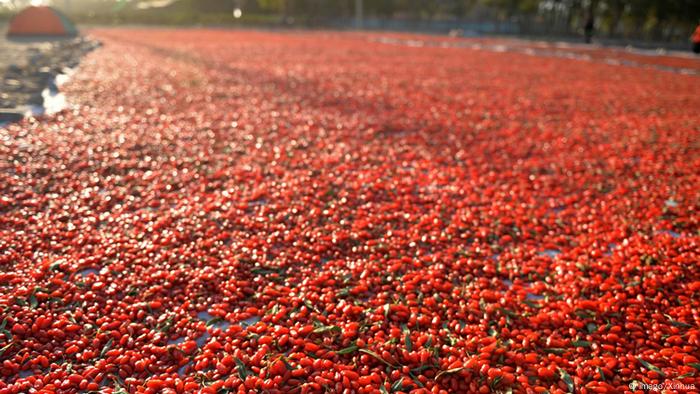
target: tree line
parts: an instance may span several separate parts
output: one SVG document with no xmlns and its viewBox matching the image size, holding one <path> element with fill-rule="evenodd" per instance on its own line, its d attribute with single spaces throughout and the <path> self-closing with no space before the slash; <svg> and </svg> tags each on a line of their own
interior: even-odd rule
<svg viewBox="0 0 700 394">
<path fill-rule="evenodd" d="M 398 21 L 452 21 L 470 23 L 492 23 L 516 26 L 519 33 L 566 35 L 580 34 L 586 23 L 591 23 L 598 37 L 626 37 L 669 41 L 685 40 L 700 21 L 700 0 L 174 0 L 170 1 L 156 0 L 52 0 L 54 5 L 79 18 L 89 15 L 98 22 L 111 18 L 126 22 L 171 21 L 181 23 L 232 22 L 231 9 L 241 8 L 243 17 L 238 23 L 261 21 L 268 23 L 282 23 L 304 25 L 327 25 L 339 20 L 352 21 L 356 16 L 359 1 L 363 17 L 367 19 Z M 0 0 L 0 2 L 18 8 L 31 2 L 29 0 Z M 164 7 L 144 7 L 145 4 L 169 4 Z"/>
<path fill-rule="evenodd" d="M 592 20 L 599 34 L 610 36 L 631 36 L 658 39 L 671 39 L 685 35 L 700 22 L 700 0 L 431 0 L 363 0 L 363 12 L 366 17 L 423 20 L 465 20 L 469 21 L 488 20 L 526 24 L 538 24 L 549 29 L 551 33 L 565 33 L 574 34 L 580 31 L 588 20 Z M 265 11 L 285 14 L 301 18 L 313 17 L 318 18 L 353 17 L 357 0 L 240 0 L 239 4 L 244 3 Z"/>
</svg>

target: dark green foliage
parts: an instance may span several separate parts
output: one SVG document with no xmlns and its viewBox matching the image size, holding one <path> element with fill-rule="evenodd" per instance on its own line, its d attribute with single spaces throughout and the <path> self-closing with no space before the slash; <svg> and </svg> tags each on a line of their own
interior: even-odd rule
<svg viewBox="0 0 700 394">
<path fill-rule="evenodd" d="M 416 21 L 441 20 L 506 23 L 517 23 L 520 33 L 531 34 L 573 35 L 580 34 L 585 23 L 593 15 L 595 37 L 630 37 L 642 39 L 685 41 L 700 20 L 700 1 L 696 0 L 362 0 L 364 18 L 395 19 Z M 303 26 L 333 25 L 333 21 L 354 19 L 356 0 L 174 0 L 173 4 L 160 8 L 146 8 L 138 6 L 155 0 L 126 1 L 122 0 L 53 0 L 53 5 L 63 9 L 80 22 L 89 23 L 218 24 L 258 24 L 270 25 L 291 24 Z M 7 0 L 0 3 L 0 20 L 11 14 L 10 7 L 20 8 L 28 4 L 30 0 Z M 232 14 L 233 8 L 242 8 L 243 17 L 234 21 Z"/>
</svg>

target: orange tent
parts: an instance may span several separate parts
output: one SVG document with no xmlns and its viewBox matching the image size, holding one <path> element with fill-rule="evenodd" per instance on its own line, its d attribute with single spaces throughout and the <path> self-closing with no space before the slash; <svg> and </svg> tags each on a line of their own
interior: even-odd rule
<svg viewBox="0 0 700 394">
<path fill-rule="evenodd" d="M 45 36 L 75 36 L 78 34 L 76 29 L 72 22 L 59 11 L 51 7 L 45 6 L 29 6 L 13 17 L 10 23 L 7 34 L 8 37 Z"/>
</svg>

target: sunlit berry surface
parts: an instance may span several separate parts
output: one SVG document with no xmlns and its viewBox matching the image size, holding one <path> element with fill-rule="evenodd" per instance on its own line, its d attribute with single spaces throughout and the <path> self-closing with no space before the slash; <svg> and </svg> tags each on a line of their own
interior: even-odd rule
<svg viewBox="0 0 700 394">
<path fill-rule="evenodd" d="M 211 30 L 106 29 L 89 32 L 105 45 L 88 55 L 63 89 L 73 106 L 63 112 L 0 127 L 0 393 L 63 392 L 199 392 L 338 393 L 445 392 L 563 393 L 648 392 L 640 384 L 666 385 L 670 392 L 697 392 L 700 388 L 700 94 L 700 60 L 690 57 L 652 56 L 616 50 L 490 39 L 472 40 L 388 33 L 274 32 Z"/>
</svg>

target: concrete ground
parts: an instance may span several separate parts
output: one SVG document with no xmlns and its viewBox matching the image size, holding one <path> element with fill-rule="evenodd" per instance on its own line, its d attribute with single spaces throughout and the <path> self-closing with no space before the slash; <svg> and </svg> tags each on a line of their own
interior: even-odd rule
<svg viewBox="0 0 700 394">
<path fill-rule="evenodd" d="M 0 29 L 3 33 L 0 37 L 0 122 L 14 120 L 26 112 L 27 108 L 40 107 L 44 104 L 42 94 L 46 87 L 50 88 L 56 75 L 63 74 L 68 69 L 75 67 L 84 53 L 94 48 L 95 44 L 82 38 L 60 39 L 44 37 L 17 40 L 9 39 L 4 34 L 6 29 L 3 25 Z"/>
</svg>

